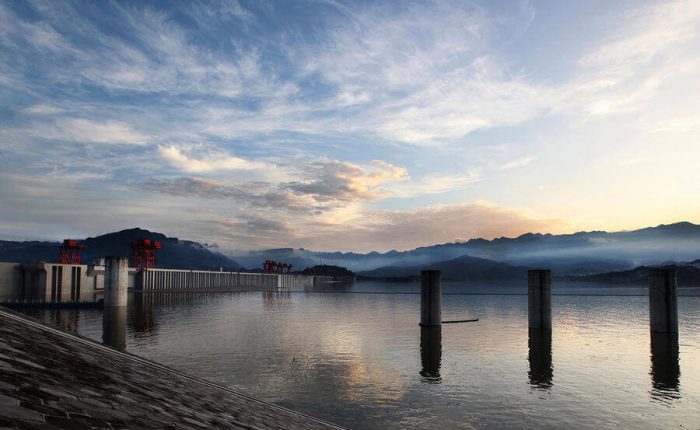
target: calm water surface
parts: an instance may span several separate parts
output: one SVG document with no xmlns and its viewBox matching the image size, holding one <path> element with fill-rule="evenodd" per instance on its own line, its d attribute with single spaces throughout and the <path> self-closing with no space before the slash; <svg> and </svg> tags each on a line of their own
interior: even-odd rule
<svg viewBox="0 0 700 430">
<path fill-rule="evenodd" d="M 479 318 L 479 322 L 443 325 L 440 331 L 419 328 L 419 286 L 411 284 L 360 283 L 350 286 L 335 286 L 312 291 L 133 296 L 126 315 L 112 315 L 104 326 L 102 310 L 32 311 L 35 316 L 98 340 L 106 340 L 131 352 L 232 388 L 352 428 L 612 428 L 700 428 L 700 298 L 696 289 L 683 289 L 679 298 L 680 339 L 649 335 L 647 289 L 639 287 L 612 287 L 558 282 L 554 287 L 552 336 L 527 332 L 527 299 L 524 285 L 470 286 L 450 283 L 444 287 L 443 319 Z"/>
</svg>

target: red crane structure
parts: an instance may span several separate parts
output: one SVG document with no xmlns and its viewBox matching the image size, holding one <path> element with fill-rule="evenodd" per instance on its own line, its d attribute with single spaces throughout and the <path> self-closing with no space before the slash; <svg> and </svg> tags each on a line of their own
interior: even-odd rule
<svg viewBox="0 0 700 430">
<path fill-rule="evenodd" d="M 133 267 L 140 270 L 141 269 L 154 268 L 156 265 L 156 260 L 155 255 L 157 250 L 162 248 L 160 241 L 153 241 L 149 239 L 140 239 L 132 244 L 132 253 Z"/>
<path fill-rule="evenodd" d="M 263 273 L 276 274 L 283 274 L 287 273 L 288 274 L 292 272 L 292 264 L 278 262 L 271 260 L 265 260 L 263 263 Z"/>
<path fill-rule="evenodd" d="M 81 250 L 86 246 L 78 244 L 76 240 L 69 239 L 65 239 L 59 247 L 58 258 L 58 264 L 73 264 L 77 265 L 81 264 L 80 255 Z"/>
</svg>

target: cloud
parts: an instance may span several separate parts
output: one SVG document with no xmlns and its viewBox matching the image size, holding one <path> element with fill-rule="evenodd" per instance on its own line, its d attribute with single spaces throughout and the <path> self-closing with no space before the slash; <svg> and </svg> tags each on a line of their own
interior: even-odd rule
<svg viewBox="0 0 700 430">
<path fill-rule="evenodd" d="M 374 200 L 386 195 L 381 186 L 386 182 L 407 180 L 408 176 L 406 169 L 378 160 L 373 160 L 366 167 L 337 161 L 312 163 L 303 167 L 304 180 L 281 184 L 281 188 L 290 190 L 299 194 L 312 195 L 317 201 L 341 201 Z"/>
<path fill-rule="evenodd" d="M 294 167 L 295 173 L 303 175 L 303 179 L 298 181 L 274 183 L 264 182 L 248 182 L 236 185 L 228 185 L 216 180 L 189 177 L 167 178 L 151 178 L 135 185 L 151 191 L 182 197 L 194 197 L 212 199 L 229 199 L 235 202 L 240 209 L 272 209 L 294 214 L 307 213 L 312 215 L 339 209 L 353 203 L 379 199 L 386 195 L 381 185 L 387 182 L 404 180 L 408 177 L 404 169 L 379 160 L 374 160 L 363 166 L 335 161 L 313 162 Z"/>
<path fill-rule="evenodd" d="M 528 156 L 513 160 L 509 162 L 505 163 L 498 167 L 499 170 L 508 170 L 516 168 L 525 166 L 529 164 L 537 159 L 537 157 L 532 156 Z"/>
<path fill-rule="evenodd" d="M 530 83 L 513 73 L 488 50 L 489 43 L 497 32 L 497 28 L 484 9 L 461 2 L 406 3 L 403 7 L 388 6 L 368 8 L 359 13 L 356 20 L 333 23 L 335 28 L 318 52 L 315 48 L 307 67 L 337 86 L 337 97 L 328 102 L 341 106 L 360 105 L 364 115 L 350 116 L 350 121 L 360 122 L 384 138 L 413 144 L 433 145 L 457 140 L 477 129 L 516 124 L 532 117 L 547 108 L 546 89 Z"/>
<path fill-rule="evenodd" d="M 611 75 L 623 75 L 634 71 L 639 65 L 653 60 L 656 56 L 661 55 L 669 50 L 692 40 L 698 31 L 697 23 L 700 16 L 700 5 L 694 0 L 680 0 L 659 3 L 634 10 L 619 22 L 611 22 L 618 29 L 609 42 L 604 44 L 580 60 L 581 64 L 588 67 L 603 67 L 609 70 Z"/>
<path fill-rule="evenodd" d="M 478 202 L 473 204 L 430 207 L 406 211 L 384 211 L 368 214 L 368 221 L 357 234 L 346 230 L 341 226 L 336 226 L 338 238 L 343 243 L 351 243 L 356 247 L 361 247 L 363 242 L 371 240 L 375 243 L 385 244 L 383 248 L 410 249 L 418 246 L 481 237 L 489 239 L 504 236 L 515 236 L 528 232 L 554 232 L 562 230 L 563 222 L 559 220 L 545 220 L 536 218 L 526 212 L 497 206 L 487 203 Z M 332 249 L 330 241 L 327 249 Z"/>
<path fill-rule="evenodd" d="M 583 112 L 585 121 L 590 118 L 639 111 L 653 104 L 653 98 L 666 86 L 683 77 L 695 77 L 700 65 L 696 55 L 692 55 L 700 26 L 700 3 L 690 0 L 678 0 L 659 3 L 631 10 L 609 24 L 614 30 L 609 33 L 606 40 L 579 60 L 581 77 L 568 82 L 557 91 L 561 96 L 554 110 L 566 109 Z"/>
<path fill-rule="evenodd" d="M 229 155 L 225 153 L 207 153 L 201 158 L 194 158 L 187 155 L 180 149 L 172 145 L 167 146 L 159 146 L 158 150 L 161 156 L 172 165 L 188 173 L 202 173 L 223 170 L 246 170 L 263 169 L 271 166 L 261 162 L 255 162 Z"/>
<path fill-rule="evenodd" d="M 275 185 L 263 182 L 248 183 L 237 186 L 227 185 L 217 181 L 190 177 L 181 177 L 170 179 L 160 179 L 152 178 L 138 184 L 133 184 L 137 188 L 180 197 L 192 197 L 219 200 L 230 200 L 240 210 L 256 210 L 271 209 L 286 214 L 316 213 L 328 209 L 326 205 L 317 205 L 312 198 L 298 195 L 292 192 L 281 189 Z"/>
<path fill-rule="evenodd" d="M 671 117 L 657 122 L 650 126 L 652 132 L 663 133 L 661 132 L 676 133 L 686 133 L 700 128 L 700 115 L 694 114 L 696 115 L 687 115 Z"/>
<path fill-rule="evenodd" d="M 408 198 L 426 195 L 436 194 L 463 189 L 468 187 L 476 182 L 480 181 L 480 175 L 478 171 L 475 171 L 464 174 L 439 174 L 429 175 L 419 178 L 413 178 L 410 180 L 386 186 L 388 196 L 399 198 Z"/>
<path fill-rule="evenodd" d="M 406 250 L 421 246 L 480 237 L 490 239 L 503 236 L 516 236 L 529 232 L 558 232 L 566 228 L 565 222 L 555 219 L 539 219 L 523 211 L 499 207 L 485 202 L 477 202 L 472 204 L 431 207 L 405 211 L 377 211 L 363 213 L 363 222 L 351 225 L 326 223 L 313 220 L 299 220 L 294 223 L 284 225 L 285 240 L 270 235 L 266 228 L 261 228 L 259 233 L 266 236 L 262 246 L 275 247 L 294 242 L 307 249 L 320 250 L 387 251 L 391 249 Z M 255 236 L 258 232 L 249 230 L 250 224 L 230 221 L 218 223 L 223 227 L 222 235 L 230 238 L 234 242 Z"/>
<path fill-rule="evenodd" d="M 209 217 L 198 232 L 216 235 L 213 220 L 231 221 L 230 230 L 268 227 L 287 236 L 264 239 L 300 243 L 313 232 L 313 243 L 327 245 L 345 228 L 373 245 L 384 239 L 381 228 L 400 233 L 394 222 L 410 223 L 424 215 L 450 226 L 449 214 L 490 213 L 499 219 L 508 217 L 495 209 L 445 206 L 421 209 L 421 205 L 467 196 L 501 195 L 504 181 L 482 181 L 481 170 L 510 170 L 505 175 L 517 182 L 518 168 L 534 161 L 533 153 L 548 163 L 547 178 L 532 178 L 531 187 L 556 183 L 559 194 L 575 193 L 582 207 L 607 207 L 600 190 L 576 180 L 575 170 L 588 169 L 587 160 L 618 151 L 624 161 L 633 149 L 638 160 L 658 155 L 662 133 L 675 133 L 662 152 L 687 155 L 676 170 L 694 172 L 697 120 L 695 105 L 700 58 L 697 54 L 700 6 L 694 1 L 671 1 L 624 8 L 614 20 L 609 13 L 622 8 L 599 8 L 594 14 L 577 17 L 592 32 L 578 44 L 567 41 L 566 21 L 552 9 L 551 43 L 538 44 L 534 7 L 502 9 L 491 4 L 443 0 L 421 2 L 311 2 L 298 7 L 282 3 L 185 3 L 54 2 L 0 3 L 0 95 L 6 112 L 0 119 L 0 152 L 5 173 L 44 180 L 33 189 L 36 196 L 62 195 L 52 184 L 62 175 L 78 178 L 85 207 L 72 211 L 76 221 L 96 224 L 95 213 L 82 210 L 92 205 L 108 212 L 104 187 L 116 196 L 143 184 L 146 199 L 131 202 L 128 209 L 154 214 L 153 221 L 188 227 L 192 221 L 180 214 L 200 208 Z M 53 209 L 69 213 L 59 200 L 53 199 L 30 216 L 46 216 L 43 229 L 53 230 Z M 611 212 L 632 219 L 640 212 L 631 202 Z M 10 190 L 14 183 L 1 185 L 14 202 L 31 194 L 25 189 Z M 644 180 L 637 178 L 617 194 L 630 196 L 630 189 L 644 189 Z M 672 189 L 688 194 L 697 181 L 691 178 Z M 535 226 L 536 219 L 516 210 L 510 221 L 524 220 Z M 536 46 L 537 55 L 517 55 L 515 49 Z M 414 207 L 410 212 L 381 212 L 386 207 Z M 47 147 L 61 155 L 60 162 L 47 160 Z M 150 199 L 175 210 L 154 211 Z M 551 207 L 541 192 L 536 207 Z M 565 142 L 566 147 L 548 148 L 545 142 Z M 244 247 L 260 244 L 252 234 Z M 466 189 L 470 191 L 442 196 L 436 194 Z M 617 122 L 615 116 L 638 112 Z M 571 56 L 556 54 L 561 45 Z M 584 129 L 586 121 L 596 121 L 595 127 Z M 385 202 L 390 197 L 407 200 Z"/>
<path fill-rule="evenodd" d="M 131 128 L 128 124 L 116 121 L 109 121 L 100 122 L 79 118 L 69 118 L 58 120 L 52 124 L 45 125 L 41 124 L 37 124 L 31 129 L 25 131 L 41 138 L 48 139 L 70 141 L 85 143 L 112 144 L 122 144 L 145 145 L 150 141 L 150 137 Z M 48 107 L 44 111 L 49 112 Z"/>
</svg>

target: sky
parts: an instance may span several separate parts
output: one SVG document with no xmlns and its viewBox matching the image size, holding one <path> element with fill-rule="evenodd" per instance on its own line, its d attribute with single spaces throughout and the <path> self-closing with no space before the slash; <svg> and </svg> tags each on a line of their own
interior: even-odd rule
<svg viewBox="0 0 700 430">
<path fill-rule="evenodd" d="M 516 236 L 528 232 L 564 233 L 585 230 L 625 230 L 684 220 L 700 223 L 700 1 L 689 1 L 339 1 L 184 1 L 3 1 L 0 8 L 0 238 L 14 240 L 80 238 L 136 226 L 214 245 L 227 252 L 280 247 L 366 252 L 398 249 L 484 237 Z"/>
</svg>

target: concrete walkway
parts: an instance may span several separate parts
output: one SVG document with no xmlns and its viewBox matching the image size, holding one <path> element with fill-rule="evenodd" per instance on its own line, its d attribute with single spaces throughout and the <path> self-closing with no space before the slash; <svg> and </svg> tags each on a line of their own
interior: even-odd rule
<svg viewBox="0 0 700 430">
<path fill-rule="evenodd" d="M 216 428 L 249 429 L 337 429 L 341 428 L 312 417 L 254 399 L 220 386 L 193 377 L 136 356 L 116 351 L 96 342 L 43 325 L 14 312 L 0 308 L 0 428 L 31 429 L 69 428 L 74 429 L 114 429 L 118 428 L 141 429 L 193 429 Z"/>
</svg>

